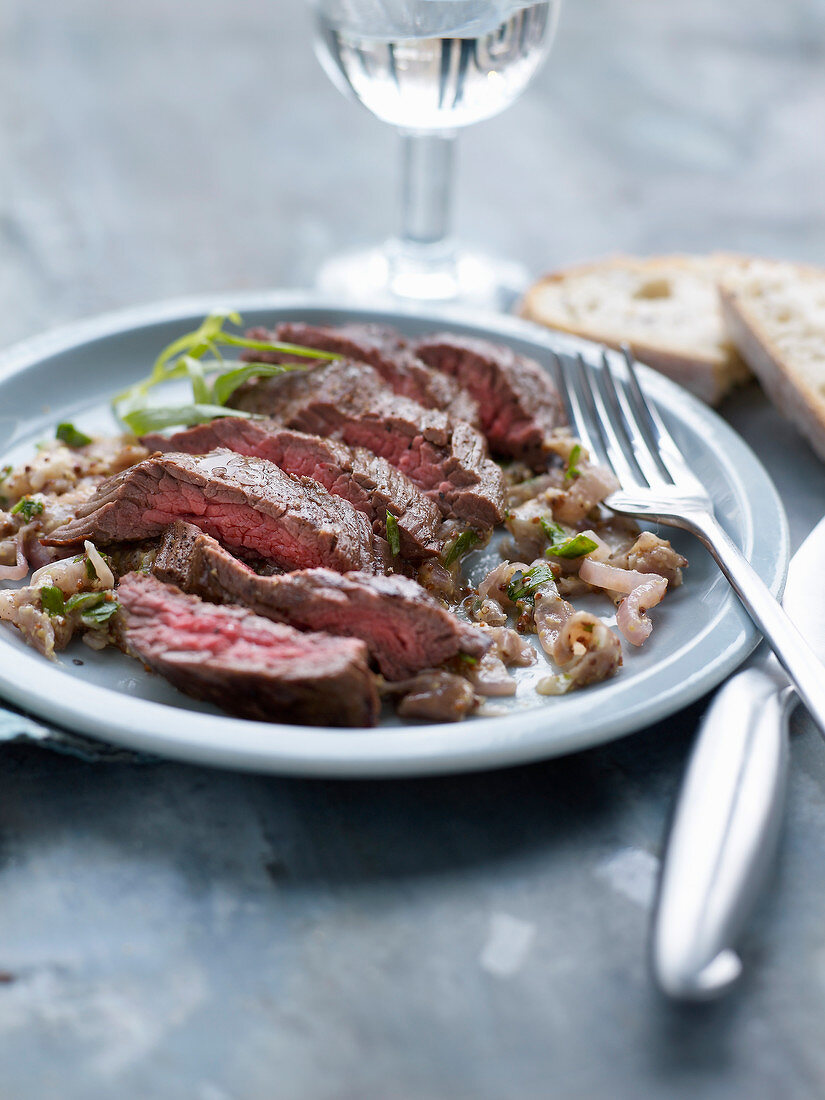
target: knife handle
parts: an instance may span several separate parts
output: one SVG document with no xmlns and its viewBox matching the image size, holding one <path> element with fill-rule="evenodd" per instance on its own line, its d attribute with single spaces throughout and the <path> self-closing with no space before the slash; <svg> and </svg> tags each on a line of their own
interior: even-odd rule
<svg viewBox="0 0 825 1100">
<path fill-rule="evenodd" d="M 787 775 L 789 711 L 796 697 L 781 670 L 757 666 L 736 675 L 717 693 L 702 722 L 676 808 L 666 850 L 653 929 L 652 962 L 657 981 L 666 995 L 683 1000 L 706 1000 L 725 993 L 743 969 L 734 946 L 773 861 L 781 823 Z"/>
</svg>

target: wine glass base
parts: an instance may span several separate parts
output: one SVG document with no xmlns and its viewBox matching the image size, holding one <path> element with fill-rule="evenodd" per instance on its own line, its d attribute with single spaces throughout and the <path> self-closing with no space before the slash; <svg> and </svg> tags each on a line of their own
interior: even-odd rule
<svg viewBox="0 0 825 1100">
<path fill-rule="evenodd" d="M 509 260 L 501 260 L 475 251 L 458 249 L 436 255 L 425 248 L 416 256 L 392 241 L 382 246 L 350 251 L 330 258 L 321 266 L 316 277 L 316 286 L 327 294 L 361 304 L 389 304 L 401 302 L 428 304 L 460 304 L 504 312 L 510 310 L 529 285 L 530 275 L 524 266 Z"/>
</svg>

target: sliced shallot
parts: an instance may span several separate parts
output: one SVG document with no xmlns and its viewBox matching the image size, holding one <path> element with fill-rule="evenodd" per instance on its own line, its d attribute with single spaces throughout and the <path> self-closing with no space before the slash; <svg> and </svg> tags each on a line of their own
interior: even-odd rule
<svg viewBox="0 0 825 1100">
<path fill-rule="evenodd" d="M 507 696 L 516 694 L 517 684 L 508 672 L 501 658 L 489 650 L 472 669 L 469 674 L 469 678 L 477 693 L 484 696 Z"/>
<path fill-rule="evenodd" d="M 600 619 L 586 612 L 576 610 L 561 597 L 555 584 L 546 583 L 535 596 L 535 623 L 540 643 L 547 654 L 562 670 L 562 675 L 544 679 L 536 686 L 540 694 L 556 694 L 603 680 L 612 675 L 622 663 L 620 640 Z"/>
<path fill-rule="evenodd" d="M 22 547 L 22 538 L 18 535 L 16 542 L 16 563 L 12 566 L 0 566 L 0 580 L 17 581 L 24 579 L 27 575 L 30 568 Z"/>
<path fill-rule="evenodd" d="M 664 596 L 667 586 L 665 578 L 655 574 L 648 574 L 646 581 L 636 586 L 618 605 L 616 616 L 617 627 L 630 643 L 637 646 L 642 645 L 652 631 L 652 624 L 644 613 L 660 602 Z"/>
<path fill-rule="evenodd" d="M 579 577 L 593 586 L 621 593 L 629 593 L 639 585 L 648 582 L 655 574 L 643 573 L 596 561 L 587 558 L 582 562 L 579 572 Z"/>
<path fill-rule="evenodd" d="M 553 505 L 554 518 L 563 523 L 576 524 L 582 521 L 594 506 L 604 500 L 606 496 L 620 488 L 619 483 L 611 471 L 604 467 L 587 465 L 581 468 L 570 487 Z"/>
<path fill-rule="evenodd" d="M 585 559 L 579 570 L 579 577 L 592 585 L 615 592 L 627 594 L 617 607 L 617 626 L 625 638 L 632 644 L 638 646 L 644 642 L 652 630 L 652 625 L 644 613 L 661 601 L 667 589 L 667 579 L 657 574 L 640 572 Z"/>
<path fill-rule="evenodd" d="M 608 560 L 612 554 L 612 550 L 608 543 L 603 540 L 593 529 L 587 529 L 580 532 L 581 535 L 596 543 L 596 549 L 592 550 L 587 556 L 587 560 L 599 562 L 604 562 Z"/>
<path fill-rule="evenodd" d="M 114 587 L 115 583 L 114 575 L 103 557 L 94 544 L 90 541 L 86 540 L 84 546 L 88 557 L 102 586 L 106 589 Z"/>
</svg>

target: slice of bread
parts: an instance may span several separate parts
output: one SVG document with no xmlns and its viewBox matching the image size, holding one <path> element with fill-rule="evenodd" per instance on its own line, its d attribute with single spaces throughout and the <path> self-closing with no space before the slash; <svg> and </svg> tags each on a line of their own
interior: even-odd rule
<svg viewBox="0 0 825 1100">
<path fill-rule="evenodd" d="M 825 270 L 797 264 L 755 260 L 738 272 L 729 274 L 721 281 L 720 292 L 724 320 L 735 344 L 773 402 L 807 439 L 816 453 L 825 461 Z"/>
<path fill-rule="evenodd" d="M 519 307 L 523 317 L 615 348 L 627 342 L 636 357 L 682 385 L 709 404 L 717 404 L 733 385 L 748 378 L 748 372 L 724 329 L 716 283 L 749 261 L 736 256 L 718 254 L 705 257 L 681 255 L 643 259 L 619 256 L 545 276 L 530 288 Z"/>
</svg>

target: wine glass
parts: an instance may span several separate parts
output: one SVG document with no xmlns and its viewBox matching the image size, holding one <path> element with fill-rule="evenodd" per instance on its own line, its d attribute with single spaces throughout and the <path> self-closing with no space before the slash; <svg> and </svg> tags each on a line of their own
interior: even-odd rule
<svg viewBox="0 0 825 1100">
<path fill-rule="evenodd" d="M 380 246 L 332 257 L 320 269 L 316 283 L 330 293 L 373 300 L 385 296 L 435 302 L 459 301 L 505 309 L 527 285 L 527 271 L 520 265 L 459 248 L 450 236 L 454 155 L 457 129 L 491 117 L 508 107 L 528 85 L 548 52 L 555 30 L 560 0 L 311 0 L 316 20 L 316 52 L 327 74 L 343 93 L 358 100 L 377 117 L 399 128 L 403 142 L 401 223 L 399 236 Z"/>
</svg>

